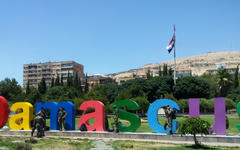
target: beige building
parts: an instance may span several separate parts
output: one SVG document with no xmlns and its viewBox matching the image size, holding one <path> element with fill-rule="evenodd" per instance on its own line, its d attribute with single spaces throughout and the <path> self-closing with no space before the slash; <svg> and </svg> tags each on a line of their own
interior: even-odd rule
<svg viewBox="0 0 240 150">
<path fill-rule="evenodd" d="M 42 78 L 45 78 L 46 84 L 48 86 L 52 85 L 51 84 L 52 78 L 56 79 L 58 75 L 61 78 L 63 78 L 63 82 L 66 82 L 67 80 L 68 73 L 70 74 L 68 75 L 74 76 L 77 74 L 83 81 L 84 75 L 84 69 L 83 65 L 77 63 L 73 61 L 63 61 L 59 62 L 52 62 L 38 63 L 28 64 L 24 64 L 23 78 L 23 83 L 24 89 L 29 81 L 30 86 L 36 87 L 37 88 Z"/>
<path fill-rule="evenodd" d="M 108 83 L 111 83 L 115 81 L 110 77 L 106 76 L 105 76 L 98 74 L 94 74 L 96 75 L 91 75 L 87 76 L 88 85 L 89 89 L 92 89 L 95 85 L 99 85 L 102 86 Z"/>
</svg>

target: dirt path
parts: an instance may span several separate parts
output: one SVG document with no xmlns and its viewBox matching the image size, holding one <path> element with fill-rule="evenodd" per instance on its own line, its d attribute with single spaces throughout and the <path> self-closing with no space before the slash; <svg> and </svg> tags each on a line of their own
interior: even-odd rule
<svg viewBox="0 0 240 150">
<path fill-rule="evenodd" d="M 92 150 L 113 150 L 112 146 L 111 145 L 111 141 L 107 139 L 101 139 L 93 141 L 92 146 L 94 148 L 89 149 Z"/>
</svg>

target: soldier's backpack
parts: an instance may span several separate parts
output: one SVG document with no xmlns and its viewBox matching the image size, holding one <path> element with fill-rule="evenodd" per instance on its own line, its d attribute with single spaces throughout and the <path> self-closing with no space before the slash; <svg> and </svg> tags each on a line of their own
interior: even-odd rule
<svg viewBox="0 0 240 150">
<path fill-rule="evenodd" d="M 176 117 L 177 109 L 173 108 L 172 115 L 172 119 L 176 119 Z"/>
<path fill-rule="evenodd" d="M 80 129 L 80 131 L 87 131 L 87 128 L 85 124 L 83 124 L 85 123 L 81 124 Z"/>
</svg>

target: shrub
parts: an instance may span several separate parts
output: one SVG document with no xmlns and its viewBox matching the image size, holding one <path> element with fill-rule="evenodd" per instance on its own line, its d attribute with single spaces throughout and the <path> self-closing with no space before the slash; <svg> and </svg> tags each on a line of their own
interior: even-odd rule
<svg viewBox="0 0 240 150">
<path fill-rule="evenodd" d="M 236 108 L 236 104 L 232 99 L 226 98 L 225 105 L 226 103 L 226 111 L 230 110 L 231 109 L 235 109 Z"/>
<path fill-rule="evenodd" d="M 201 112 L 205 112 L 203 113 L 210 112 L 214 112 L 214 103 L 213 99 L 200 99 L 200 108 Z"/>
<path fill-rule="evenodd" d="M 226 129 L 230 128 L 229 127 L 229 119 L 226 115 Z"/>
<path fill-rule="evenodd" d="M 240 87 L 236 88 L 233 88 L 230 92 L 227 97 L 235 101 L 235 102 L 240 100 L 239 97 L 240 99 Z"/>
<path fill-rule="evenodd" d="M 184 113 L 188 111 L 189 107 L 188 99 L 182 99 L 178 101 L 177 102 L 177 103 L 179 106 L 182 113 Z"/>
<path fill-rule="evenodd" d="M 192 117 L 194 118 L 190 118 L 186 119 L 180 123 L 179 131 L 181 135 L 190 134 L 194 135 L 193 136 L 194 142 L 195 142 L 195 146 L 199 145 L 201 144 L 197 141 L 196 134 L 201 133 L 207 135 L 205 134 L 209 134 L 210 127 L 210 123 L 197 117 Z"/>
</svg>

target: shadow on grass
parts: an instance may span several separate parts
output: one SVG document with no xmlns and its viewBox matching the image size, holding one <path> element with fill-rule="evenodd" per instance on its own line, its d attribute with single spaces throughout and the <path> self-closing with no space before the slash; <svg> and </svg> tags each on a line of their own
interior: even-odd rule
<svg viewBox="0 0 240 150">
<path fill-rule="evenodd" d="M 216 150 L 216 148 L 203 145 L 188 145 L 184 147 L 187 147 L 185 148 L 194 149 L 201 149 L 212 150 Z"/>
</svg>

